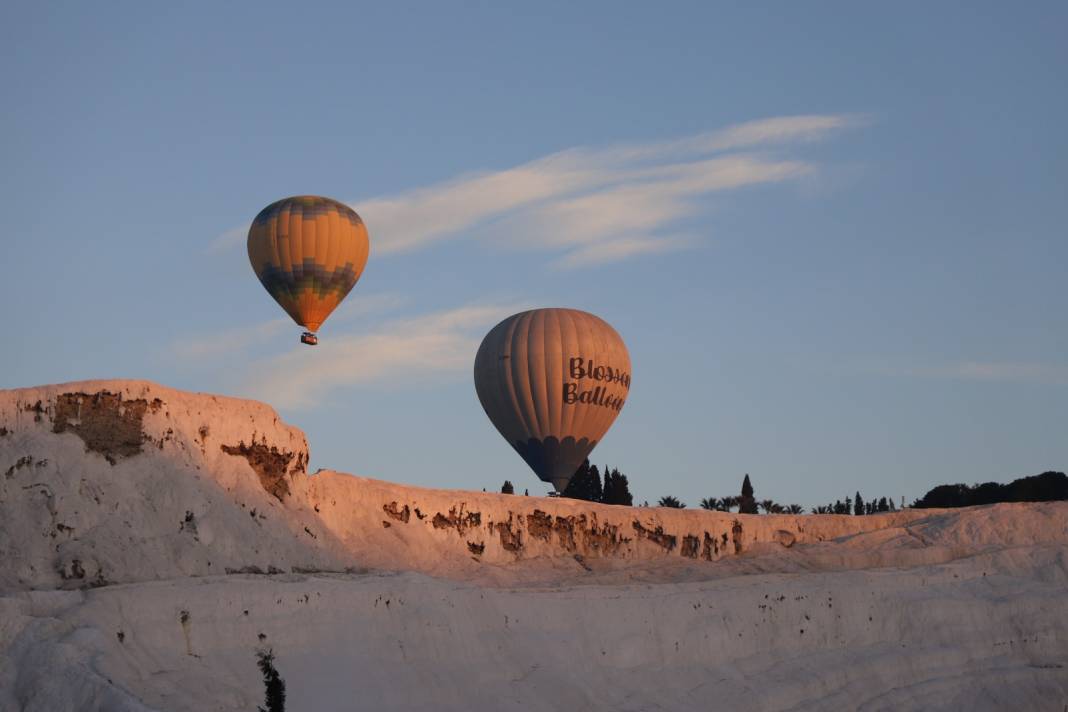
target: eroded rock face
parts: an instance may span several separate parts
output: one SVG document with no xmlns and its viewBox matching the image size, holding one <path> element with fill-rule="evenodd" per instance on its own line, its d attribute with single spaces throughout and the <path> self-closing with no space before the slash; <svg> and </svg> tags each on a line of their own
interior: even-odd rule
<svg viewBox="0 0 1068 712">
<path fill-rule="evenodd" d="M 383 505 L 383 510 L 388 516 L 397 521 L 405 523 L 409 521 L 411 512 L 408 505 L 404 505 L 403 508 L 399 508 L 397 502 L 395 501 Z"/>
<path fill-rule="evenodd" d="M 610 556 L 618 552 L 621 546 L 630 542 L 629 538 L 621 536 L 618 525 L 606 523 L 599 525 L 596 515 L 554 516 L 537 509 L 525 516 L 526 530 L 531 539 L 552 543 L 554 533 L 556 543 L 564 552 L 573 553 L 579 550 L 597 556 Z"/>
<path fill-rule="evenodd" d="M 493 522 L 489 526 L 491 532 L 496 531 L 499 537 L 501 546 L 505 550 L 518 556 L 523 551 L 523 541 L 522 532 L 517 523 L 513 526 L 513 519 L 510 513 L 508 522 Z"/>
<path fill-rule="evenodd" d="M 651 530 L 646 528 L 638 521 L 634 519 L 632 526 L 638 537 L 652 542 L 669 552 L 673 550 L 678 542 L 676 535 L 666 534 L 662 526 L 658 525 Z"/>
<path fill-rule="evenodd" d="M 122 395 L 104 390 L 95 393 L 75 392 L 59 394 L 54 402 L 53 433 L 73 432 L 83 440 L 88 450 L 102 454 L 113 466 L 118 458 L 134 456 L 141 453 L 146 437 L 143 430 L 143 419 L 148 410 L 157 411 L 163 403 L 157 398 L 150 401 L 143 399 L 123 399 Z M 39 400 L 33 407 L 38 421 L 46 411 Z"/>
<path fill-rule="evenodd" d="M 226 454 L 244 457 L 258 476 L 265 490 L 280 501 L 291 492 L 287 478 L 290 463 L 296 461 L 294 471 L 303 473 L 306 467 L 305 454 L 281 450 L 275 446 L 268 447 L 265 441 L 246 445 L 242 440 L 237 446 L 221 445 L 221 450 Z"/>
<path fill-rule="evenodd" d="M 211 575 L 246 566 L 345 569 L 354 557 L 340 555 L 340 544 L 302 504 L 291 505 L 293 478 L 306 468 L 306 440 L 300 430 L 281 423 L 271 408 L 251 401 L 177 391 L 144 381 L 88 381 L 84 382 L 0 391 L 0 555 L 0 590 L 27 588 L 79 588 L 190 575 Z M 203 445 L 208 437 L 216 440 L 213 447 Z M 228 443 L 230 453 L 215 446 Z"/>
<path fill-rule="evenodd" d="M 567 500 L 411 487 L 326 471 L 307 475 L 307 443 L 299 429 L 283 424 L 270 407 L 250 401 L 179 392 L 143 382 L 108 381 L 0 391 L 0 555 L 0 584 L 14 587 L 79 586 L 231 571 L 340 571 L 352 568 L 409 569 L 462 578 L 475 574 L 477 566 L 530 562 L 534 568 L 559 558 L 581 573 L 601 558 L 637 560 L 678 560 L 686 568 L 749 552 L 760 555 L 762 543 L 796 549 L 864 531 L 897 528 L 908 545 L 899 547 L 901 557 L 916 556 L 930 562 L 957 550 L 937 543 L 947 536 L 971 537 L 952 528 L 935 529 L 925 524 L 932 513 L 908 511 L 869 517 L 796 517 L 613 506 Z M 988 534 L 1016 543 L 1001 527 L 991 527 Z M 64 433 L 78 434 L 84 448 Z"/>
<path fill-rule="evenodd" d="M 795 535 L 789 531 L 780 529 L 775 532 L 775 540 L 784 547 L 788 548 L 792 547 L 796 540 Z"/>
<path fill-rule="evenodd" d="M 717 539 L 706 531 L 703 535 L 703 542 L 701 556 L 707 561 L 711 561 L 719 555 L 719 545 Z"/>
<path fill-rule="evenodd" d="M 531 537 L 545 541 L 549 541 L 553 530 L 553 517 L 550 515 L 540 510 L 535 510 L 534 512 L 526 516 L 527 525 L 527 529 Z"/>
<path fill-rule="evenodd" d="M 457 508 L 451 508 L 447 516 L 439 512 L 433 517 L 432 524 L 435 529 L 453 529 L 461 536 L 470 529 L 479 527 L 481 523 L 481 516 L 480 512 L 464 512 L 464 505 L 462 504 Z"/>
<path fill-rule="evenodd" d="M 734 520 L 732 527 L 732 541 L 734 548 L 734 554 L 740 554 L 743 550 L 743 541 L 742 543 L 743 526 L 739 520 Z"/>
</svg>

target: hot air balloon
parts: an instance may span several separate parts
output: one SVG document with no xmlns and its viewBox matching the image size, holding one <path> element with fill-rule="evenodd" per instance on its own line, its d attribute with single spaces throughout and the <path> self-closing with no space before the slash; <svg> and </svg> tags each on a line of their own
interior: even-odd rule
<svg viewBox="0 0 1068 712">
<path fill-rule="evenodd" d="M 572 476 L 614 422 L 628 395 L 631 379 L 630 357 L 621 338 L 611 326 L 592 314 L 572 309 L 548 308 L 523 312 L 509 317 L 493 328 L 482 341 L 474 362 L 474 380 L 478 397 L 491 422 L 541 480 L 552 483 L 558 492 L 563 492 Z"/>
<path fill-rule="evenodd" d="M 267 291 L 295 322 L 306 329 L 301 338 L 302 343 L 315 345 L 318 340 L 315 332 L 355 285 L 363 270 L 369 254 L 368 232 L 360 216 L 346 205 L 328 198 L 315 196 L 295 196 L 272 203 L 257 215 L 249 230 L 247 245 L 250 262 L 257 276 Z"/>
</svg>

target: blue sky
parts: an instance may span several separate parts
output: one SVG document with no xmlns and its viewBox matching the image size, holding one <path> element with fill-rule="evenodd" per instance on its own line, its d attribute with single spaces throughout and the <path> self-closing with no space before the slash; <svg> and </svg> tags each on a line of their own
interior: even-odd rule
<svg viewBox="0 0 1068 712">
<path fill-rule="evenodd" d="M 489 424 L 475 397 L 470 367 L 481 336 L 503 316 L 533 305 L 591 310 L 615 326 L 630 348 L 634 377 L 630 400 L 592 458 L 627 472 L 638 500 L 673 494 L 695 506 L 701 497 L 735 494 L 749 472 L 759 497 L 812 505 L 854 493 L 912 499 L 939 482 L 1001 480 L 1068 466 L 1068 298 L 1064 278 L 1068 262 L 1067 11 L 1063 3 L 713 4 L 543 3 L 123 5 L 25 3 L 9 7 L 0 33 L 5 274 L 0 293 L 8 320 L 0 362 L 0 388 L 104 377 L 148 378 L 170 386 L 267 399 L 312 441 L 312 466 L 436 487 L 497 488 L 505 478 L 539 493 L 545 489 Z M 245 255 L 243 230 L 263 206 L 286 195 L 311 193 L 347 201 L 366 219 L 373 247 L 364 276 L 309 350 L 256 280 Z"/>
</svg>

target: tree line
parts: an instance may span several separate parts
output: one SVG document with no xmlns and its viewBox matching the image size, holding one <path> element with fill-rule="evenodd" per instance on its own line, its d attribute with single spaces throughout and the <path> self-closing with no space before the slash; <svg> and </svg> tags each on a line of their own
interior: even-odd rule
<svg viewBox="0 0 1068 712">
<path fill-rule="evenodd" d="M 700 500 L 699 507 L 708 510 L 749 514 L 804 514 L 804 508 L 798 504 L 781 504 L 769 499 L 757 500 L 749 475 L 743 477 L 740 496 L 708 497 Z M 862 515 L 883 512 L 896 511 L 892 500 L 885 497 L 865 502 L 858 491 L 855 497 L 847 497 L 832 503 L 811 508 L 811 514 L 847 514 Z M 670 495 L 659 498 L 657 505 L 662 507 L 685 508 L 686 504 L 675 497 Z"/>
<path fill-rule="evenodd" d="M 963 484 L 948 484 L 935 487 L 913 503 L 912 508 L 950 508 L 983 505 L 1004 502 L 1027 502 L 1068 500 L 1068 477 L 1064 472 L 1048 471 L 1040 474 L 1017 479 L 1008 484 L 1002 484 L 991 482 L 970 486 Z"/>
<path fill-rule="evenodd" d="M 627 477 L 614 468 L 610 469 L 605 465 L 603 477 L 600 470 L 586 459 L 573 476 L 560 496 L 600 503 L 617 505 L 632 506 L 633 502 Z M 514 494 L 514 485 L 506 479 L 500 491 L 505 494 Z"/>
<path fill-rule="evenodd" d="M 1068 475 L 1062 472 L 1048 471 L 1041 474 L 1017 479 L 1006 485 L 993 482 L 972 485 L 958 484 L 936 486 L 912 504 L 912 508 L 947 508 L 982 505 L 995 503 L 1068 500 Z M 587 459 L 578 469 L 561 496 L 594 502 L 632 506 L 633 502 L 627 477 L 614 468 L 605 467 L 603 473 Z M 804 514 L 804 508 L 798 504 L 781 504 L 769 499 L 756 500 L 749 474 L 744 475 L 740 495 L 702 498 L 698 504 L 702 509 L 747 514 Z M 858 490 L 854 495 L 810 508 L 811 514 L 867 515 L 897 511 L 893 498 L 884 496 L 866 501 Z M 666 495 L 657 500 L 657 506 L 682 509 L 688 505 L 675 496 Z M 506 480 L 501 490 L 505 494 L 514 494 L 512 482 Z"/>
<path fill-rule="evenodd" d="M 571 479 L 561 496 L 599 503 L 632 506 L 633 499 L 629 489 L 628 479 L 615 468 L 610 469 L 606 465 L 602 475 L 596 465 L 591 465 L 587 458 Z"/>
</svg>

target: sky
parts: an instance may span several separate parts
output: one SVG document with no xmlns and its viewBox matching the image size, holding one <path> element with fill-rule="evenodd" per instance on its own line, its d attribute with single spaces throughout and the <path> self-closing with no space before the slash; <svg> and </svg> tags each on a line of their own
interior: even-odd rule
<svg viewBox="0 0 1068 712">
<path fill-rule="evenodd" d="M 747 472 L 759 498 L 811 506 L 854 494 L 912 500 L 939 483 L 997 481 L 1068 467 L 1068 289 L 1068 117 L 1065 3 L 401 3 L 55 3 L 9 3 L 0 31 L 0 166 L 4 276 L 0 288 L 7 326 L 0 355 L 0 389 L 94 378 L 145 378 L 176 388 L 263 399 L 309 436 L 312 466 L 423 486 L 495 490 L 506 478 L 535 495 L 548 491 L 490 425 L 473 391 L 472 364 L 480 339 L 498 320 L 529 307 L 560 306 L 590 311 L 612 324 L 628 345 L 634 374 L 629 400 L 591 459 L 627 473 L 637 502 L 671 494 L 695 507 L 702 497 L 736 495 Z M 248 223 L 266 204 L 293 194 L 323 194 L 351 204 L 369 226 L 372 254 L 362 278 L 310 348 L 253 276 L 244 245 Z"/>
</svg>

